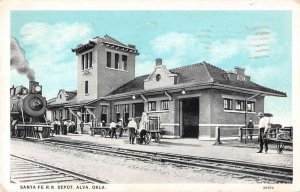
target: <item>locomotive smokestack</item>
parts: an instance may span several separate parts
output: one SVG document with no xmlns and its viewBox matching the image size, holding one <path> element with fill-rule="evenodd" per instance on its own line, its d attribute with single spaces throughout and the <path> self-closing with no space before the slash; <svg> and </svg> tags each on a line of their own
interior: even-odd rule
<svg viewBox="0 0 300 192">
<path fill-rule="evenodd" d="M 29 89 L 29 93 L 33 93 L 34 92 L 33 88 L 34 89 L 36 82 L 34 81 L 29 81 L 29 87 L 28 87 Z"/>
<path fill-rule="evenodd" d="M 16 69 L 19 74 L 25 74 L 30 81 L 34 81 L 35 79 L 35 71 L 34 73 L 33 69 L 29 68 L 29 65 L 24 55 L 24 50 L 21 49 L 18 42 L 15 38 L 11 37 L 11 46 L 10 44 L 11 50 L 10 65 L 11 69 Z"/>
</svg>

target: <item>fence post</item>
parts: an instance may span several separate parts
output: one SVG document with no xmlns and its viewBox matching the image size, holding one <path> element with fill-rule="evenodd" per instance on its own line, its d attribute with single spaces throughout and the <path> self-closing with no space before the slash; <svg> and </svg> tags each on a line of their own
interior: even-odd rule
<svg viewBox="0 0 300 192">
<path fill-rule="evenodd" d="M 240 138 L 240 142 L 242 142 L 243 138 L 243 130 L 242 129 L 244 128 L 240 127 L 239 132 Z"/>
<path fill-rule="evenodd" d="M 213 145 L 218 145 L 223 143 L 220 141 L 220 127 L 218 126 L 216 126 L 215 131 L 215 144 Z"/>
</svg>

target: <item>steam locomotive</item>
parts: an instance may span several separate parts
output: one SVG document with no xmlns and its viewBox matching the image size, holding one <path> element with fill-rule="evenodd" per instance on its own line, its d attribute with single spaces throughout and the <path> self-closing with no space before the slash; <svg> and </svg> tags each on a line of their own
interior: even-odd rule
<svg viewBox="0 0 300 192">
<path fill-rule="evenodd" d="M 45 117 L 46 111 L 46 99 L 42 95 L 42 86 L 40 86 L 38 82 L 34 81 L 30 81 L 28 89 L 22 85 L 20 86 L 10 88 L 10 107 L 11 129 L 11 137 L 20 137 L 24 138 L 28 137 L 37 138 L 41 139 L 50 137 L 51 126 L 47 124 L 46 115 Z"/>
</svg>

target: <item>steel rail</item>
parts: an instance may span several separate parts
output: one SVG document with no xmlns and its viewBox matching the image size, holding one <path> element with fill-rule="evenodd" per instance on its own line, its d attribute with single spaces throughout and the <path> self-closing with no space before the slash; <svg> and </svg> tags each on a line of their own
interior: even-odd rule
<svg viewBox="0 0 300 192">
<path fill-rule="evenodd" d="M 69 179 L 65 180 L 66 182 L 67 180 L 70 181 L 72 180 L 77 181 L 75 180 L 80 181 L 88 183 L 96 183 L 107 184 L 107 182 L 94 178 L 81 174 L 77 173 L 64 169 L 60 168 L 47 164 L 39 162 L 15 155 L 11 154 L 10 156 L 16 159 L 17 159 L 28 162 L 28 163 L 33 165 L 34 166 L 38 166 L 39 169 L 45 170 L 44 173 L 51 171 L 56 172 L 60 174 L 61 180 L 59 179 L 53 183 L 63 182 L 64 180 L 63 178 L 66 178 L 73 177 L 73 179 Z M 35 181 L 42 180 L 46 180 L 50 178 L 40 178 L 39 180 L 38 176 L 34 176 L 33 180 L 37 180 Z M 17 171 L 16 170 L 20 170 L 18 172 L 27 171 L 26 170 L 28 169 L 25 169 L 19 168 L 12 172 L 17 172 Z M 11 178 L 11 182 L 13 183 L 17 183 L 18 182 L 14 181 L 14 178 Z M 27 177 L 26 177 L 29 182 L 30 180 L 30 176 L 29 176 Z M 39 171 L 37 171 L 37 173 L 42 173 Z M 37 167 L 32 167 L 33 168 L 37 168 Z M 26 175 L 26 173 L 23 174 Z M 44 175 L 40 176 L 43 177 L 43 176 Z M 17 175 L 16 178 L 18 177 Z"/>
<path fill-rule="evenodd" d="M 176 164 L 185 165 L 195 167 L 200 167 L 225 172 L 237 173 L 241 174 L 241 173 L 252 176 L 257 176 L 266 178 L 271 179 L 276 179 L 285 182 L 290 182 L 294 179 L 292 178 L 293 172 L 292 168 L 279 166 L 275 166 L 242 161 L 238 161 L 223 159 L 212 158 L 183 155 L 169 153 L 155 152 L 151 152 L 136 150 L 121 148 L 117 148 L 101 145 L 84 142 L 85 143 L 52 140 L 48 140 L 43 143 L 50 143 L 72 148 L 81 149 L 87 152 L 97 152 L 109 154 L 113 153 L 114 154 L 121 155 L 126 157 L 130 156 L 133 157 L 146 159 L 150 160 L 154 160 Z"/>
</svg>

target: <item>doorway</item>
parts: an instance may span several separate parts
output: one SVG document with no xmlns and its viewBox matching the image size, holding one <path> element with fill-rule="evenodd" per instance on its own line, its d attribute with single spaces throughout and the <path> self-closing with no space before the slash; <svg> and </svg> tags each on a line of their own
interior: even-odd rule
<svg viewBox="0 0 300 192">
<path fill-rule="evenodd" d="M 142 114 L 144 111 L 144 103 L 136 103 L 134 104 L 133 105 L 133 117 L 135 117 L 135 121 L 136 121 L 138 127 L 139 127 L 140 119 L 141 121 Z"/>
<path fill-rule="evenodd" d="M 144 112 L 144 103 L 136 103 L 134 104 L 133 105 L 134 108 L 133 113 L 133 117 L 141 117 L 143 112 Z"/>
<path fill-rule="evenodd" d="M 181 121 L 182 133 L 182 137 L 187 138 L 198 138 L 199 132 L 199 98 L 188 98 L 190 99 L 185 99 L 181 100 L 181 117 L 182 115 Z"/>
</svg>

